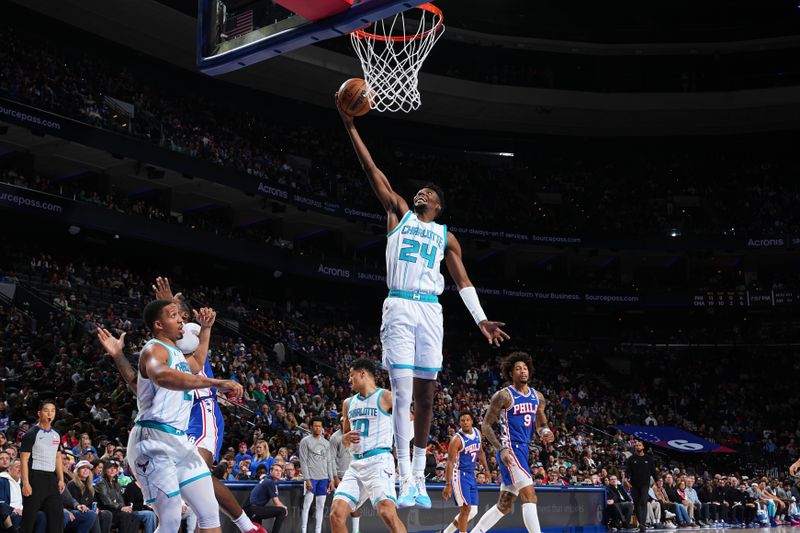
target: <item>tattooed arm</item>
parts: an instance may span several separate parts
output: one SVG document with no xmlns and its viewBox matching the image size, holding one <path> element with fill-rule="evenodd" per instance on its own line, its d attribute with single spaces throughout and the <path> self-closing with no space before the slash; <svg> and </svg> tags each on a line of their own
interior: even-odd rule
<svg viewBox="0 0 800 533">
<path fill-rule="evenodd" d="M 501 460 L 510 467 L 513 461 L 511 457 L 509 448 L 510 444 L 506 437 L 507 432 L 502 415 L 503 411 L 511 406 L 513 401 L 507 389 L 502 389 L 494 394 L 492 398 L 487 412 L 484 417 L 481 429 L 488 442 L 500 453 Z M 496 434 L 494 426 L 496 423 L 499 427 L 500 431 Z"/>
<path fill-rule="evenodd" d="M 554 434 L 549 428 L 548 421 L 545 412 L 545 400 L 543 395 L 540 391 L 535 391 L 538 397 L 539 403 L 535 419 L 536 426 L 536 430 L 545 445 L 554 441 Z"/>
</svg>

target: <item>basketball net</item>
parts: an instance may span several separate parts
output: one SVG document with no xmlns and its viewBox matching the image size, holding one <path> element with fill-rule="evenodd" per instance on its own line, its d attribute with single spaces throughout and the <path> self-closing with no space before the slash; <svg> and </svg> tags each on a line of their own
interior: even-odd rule
<svg viewBox="0 0 800 533">
<path fill-rule="evenodd" d="M 351 33 L 351 41 L 362 66 L 371 108 L 380 112 L 408 112 L 418 109 L 421 103 L 421 98 L 418 88 L 418 76 L 422 64 L 444 31 L 442 11 L 429 3 L 419 5 L 416 11 L 421 17 L 419 21 L 407 18 L 403 12 L 388 18 L 377 21 L 362 29 Z"/>
</svg>

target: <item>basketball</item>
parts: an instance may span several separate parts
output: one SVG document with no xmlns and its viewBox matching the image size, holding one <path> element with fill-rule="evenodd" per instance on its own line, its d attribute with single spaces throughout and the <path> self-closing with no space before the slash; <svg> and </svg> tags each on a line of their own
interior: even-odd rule
<svg viewBox="0 0 800 533">
<path fill-rule="evenodd" d="M 369 112 L 371 108 L 368 96 L 368 90 L 366 82 L 362 79 L 358 78 L 352 78 L 345 81 L 340 87 L 338 93 L 338 101 L 343 111 L 350 116 L 361 116 Z"/>
</svg>

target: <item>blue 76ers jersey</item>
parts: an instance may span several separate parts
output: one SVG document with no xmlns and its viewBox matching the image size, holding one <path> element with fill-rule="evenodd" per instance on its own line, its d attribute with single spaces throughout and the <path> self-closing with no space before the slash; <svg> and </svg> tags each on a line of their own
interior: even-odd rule
<svg viewBox="0 0 800 533">
<path fill-rule="evenodd" d="M 194 397 L 195 401 L 201 400 L 201 399 L 209 397 L 216 399 L 216 387 L 209 388 L 196 389 L 194 392 Z M 209 353 L 206 358 L 203 370 L 198 374 L 209 378 L 215 378 L 212 368 L 210 364 Z"/>
<path fill-rule="evenodd" d="M 400 290 L 418 293 L 440 295 L 444 289 L 444 279 L 440 270 L 440 264 L 444 256 L 447 243 L 447 226 L 432 222 L 421 222 L 413 211 L 408 211 L 401 220 L 398 226 L 387 235 L 386 260 L 387 268 L 387 285 L 390 290 Z"/>
<path fill-rule="evenodd" d="M 535 425 L 535 418 L 539 405 L 539 400 L 535 390 L 530 386 L 528 395 L 523 395 L 511 386 L 506 387 L 512 398 L 512 404 L 502 415 L 505 427 L 506 433 L 503 437 L 505 447 L 510 443 L 523 443 L 527 444 L 531 442 Z"/>
<path fill-rule="evenodd" d="M 462 440 L 463 446 L 459 453 L 459 459 L 455 466 L 456 470 L 474 475 L 475 466 L 481 447 L 481 437 L 480 432 L 474 427 L 472 433 L 468 435 L 459 430 L 455 435 Z"/>
</svg>

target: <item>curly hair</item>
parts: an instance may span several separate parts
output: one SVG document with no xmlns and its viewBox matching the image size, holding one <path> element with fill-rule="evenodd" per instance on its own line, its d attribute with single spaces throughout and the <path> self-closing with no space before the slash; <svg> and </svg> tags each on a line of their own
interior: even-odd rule
<svg viewBox="0 0 800 533">
<path fill-rule="evenodd" d="M 520 361 L 526 364 L 529 374 L 529 376 L 533 374 L 534 369 L 532 359 L 528 353 L 521 351 L 517 351 L 508 355 L 501 363 L 500 370 L 501 376 L 510 383 L 513 383 L 512 375 L 515 364 Z"/>
</svg>

